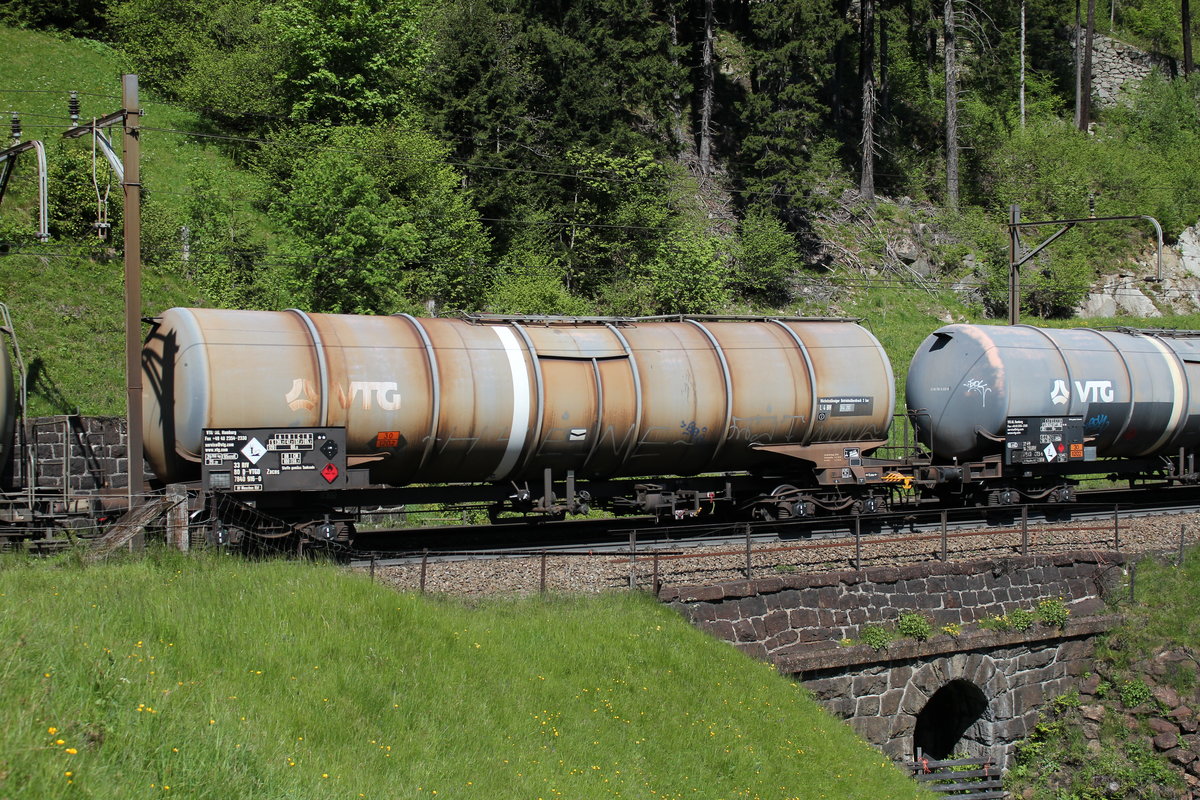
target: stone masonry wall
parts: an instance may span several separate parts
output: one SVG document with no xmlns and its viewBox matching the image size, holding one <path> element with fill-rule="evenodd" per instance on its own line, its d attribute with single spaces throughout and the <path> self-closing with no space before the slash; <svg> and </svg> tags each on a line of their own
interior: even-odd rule
<svg viewBox="0 0 1200 800">
<path fill-rule="evenodd" d="M 1007 761 L 1014 742 L 1031 732 L 1043 703 L 1065 692 L 1092 668 L 1093 637 L 1113 625 L 1102 598 L 1119 587 L 1125 558 L 1115 553 L 1079 553 L 1048 556 L 1017 557 L 950 564 L 937 563 L 810 575 L 791 575 L 711 586 L 664 589 L 660 596 L 696 625 L 753 656 L 771 661 L 781 672 L 796 676 L 830 712 L 847 721 L 862 737 L 896 760 L 913 758 L 919 716 L 937 692 L 955 681 L 977 693 L 984 709 L 962 733 L 957 750 Z M 926 641 L 898 640 L 879 651 L 864 644 L 846 646 L 842 640 L 858 638 L 863 626 L 894 622 L 905 612 L 920 612 L 932 620 L 934 632 L 950 624 L 961 626 L 958 635 L 938 634 Z M 1071 612 L 1065 628 L 1038 626 L 1028 631 L 983 630 L 972 623 L 1019 609 L 1032 610 L 1040 600 L 1062 598 Z"/>
<path fill-rule="evenodd" d="M 53 489 L 67 488 L 75 493 L 90 493 L 127 488 L 129 475 L 126 419 L 122 417 L 86 417 L 74 415 L 30 418 L 26 423 L 24 440 L 32 448 L 37 460 L 36 482 L 39 487 Z M 22 485 L 28 485 L 28 478 L 23 468 L 13 473 Z"/>
<path fill-rule="evenodd" d="M 1111 106 L 1118 102 L 1127 84 L 1145 79 L 1156 68 L 1168 76 L 1176 74 L 1177 66 L 1174 60 L 1168 57 L 1144 52 L 1132 46 L 1095 32 L 1093 36 L 1093 94 L 1099 106 Z M 1070 47 L 1075 48 L 1074 36 Z"/>
<path fill-rule="evenodd" d="M 1123 558 L 1117 554 L 1078 553 L 1019 557 L 957 563 L 931 563 L 830 573 L 789 575 L 709 586 L 665 588 L 659 598 L 671 604 L 693 624 L 757 658 L 768 659 L 800 653 L 812 646 L 859 638 L 862 626 L 896 621 L 903 612 L 920 612 L 931 618 L 935 630 L 950 624 L 965 625 L 1019 608 L 1031 609 L 1042 599 L 1062 598 L 1076 617 L 1095 612 L 1100 597 L 1120 581 Z"/>
<path fill-rule="evenodd" d="M 913 737 L 919 715 L 936 692 L 954 681 L 964 681 L 978 689 L 987 708 L 963 733 L 956 750 L 975 756 L 990 755 L 1005 764 L 1015 742 L 1031 733 L 1045 703 L 1078 685 L 1083 675 L 1093 669 L 1093 627 L 1085 627 L 1074 634 L 1052 638 L 991 635 L 957 643 L 960 650 L 912 655 L 889 650 L 880 653 L 868 663 L 806 671 L 796 676 L 827 710 L 846 721 L 859 735 L 894 759 L 911 759 L 915 753 Z"/>
</svg>

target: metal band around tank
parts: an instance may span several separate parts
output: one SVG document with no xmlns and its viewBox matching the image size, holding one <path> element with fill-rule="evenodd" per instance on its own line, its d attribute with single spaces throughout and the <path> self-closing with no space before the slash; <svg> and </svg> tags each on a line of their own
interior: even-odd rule
<svg viewBox="0 0 1200 800">
<path fill-rule="evenodd" d="M 1066 382 L 1068 387 L 1069 397 L 1065 416 L 1071 415 L 1075 400 L 1074 394 L 1069 392 L 1073 379 L 1070 363 L 1062 349 L 1046 330 L 1029 325 L 1022 324 L 1014 327 L 1019 327 L 1034 331 L 1051 344 L 1061 361 L 1066 375 Z"/>
<path fill-rule="evenodd" d="M 784 322 L 778 319 L 768 320 L 783 329 L 791 338 L 799 350 L 805 367 L 809 383 L 810 403 L 808 418 L 808 426 L 801 441 L 805 445 L 810 442 L 815 425 L 817 413 L 818 397 L 814 367 L 806 346 L 800 336 Z"/>
<path fill-rule="evenodd" d="M 520 343 L 510 327 L 502 326 L 489 326 L 499 339 L 504 351 L 509 368 L 512 386 L 512 409 L 508 439 L 501 459 L 488 479 L 494 481 L 504 479 L 515 467 L 524 447 L 529 431 L 530 396 L 528 389 L 529 379 L 528 370 Z"/>
<path fill-rule="evenodd" d="M 592 433 L 592 440 L 588 452 L 579 468 L 579 473 L 584 474 L 599 444 L 604 416 L 604 395 L 598 359 L 592 357 L 591 362 L 596 391 L 596 398 L 597 406 L 595 415 L 596 419 Z"/>
<path fill-rule="evenodd" d="M 318 330 L 315 324 L 307 313 L 299 309 L 291 308 L 286 311 L 299 316 L 310 336 L 316 355 L 318 374 L 320 384 L 319 393 L 320 400 L 318 421 L 317 426 L 323 427 L 328 425 L 328 403 L 329 387 L 328 368 L 324 345 Z"/>
<path fill-rule="evenodd" d="M 430 337 L 418 319 L 408 314 L 397 314 L 412 324 L 423 343 L 427 358 L 427 362 L 430 373 L 430 383 L 432 391 L 432 402 L 430 426 L 427 436 L 424 450 L 417 468 L 418 472 L 423 469 L 436 443 L 438 426 L 440 418 L 441 395 L 440 378 L 436 354 Z"/>
<path fill-rule="evenodd" d="M 1170 419 L 1162 435 L 1151 447 L 1143 451 L 1138 455 L 1149 455 L 1157 452 L 1173 437 L 1178 433 L 1177 429 L 1186 409 L 1187 402 L 1186 391 L 1186 381 L 1182 372 L 1178 356 L 1170 349 L 1156 336 L 1145 337 L 1162 353 L 1167 363 L 1172 382 L 1172 411 Z"/>
<path fill-rule="evenodd" d="M 620 464 L 627 464 L 638 443 L 640 435 L 643 407 L 643 396 L 639 370 L 636 358 L 628 341 L 614 324 L 604 323 L 606 327 L 615 335 L 627 354 L 630 365 L 634 388 L 635 396 L 634 428 L 625 452 L 620 460 Z"/>
<path fill-rule="evenodd" d="M 728 363 L 723 350 L 715 336 L 701 323 L 692 319 L 683 320 L 699 329 L 708 340 L 718 358 L 721 368 L 725 391 L 725 408 L 724 421 L 720 435 L 710 461 L 710 466 L 716 463 L 718 456 L 729 436 L 729 432 L 733 410 L 733 387 Z"/>
<path fill-rule="evenodd" d="M 1084 329 L 1094 333 L 1105 341 L 1113 350 L 1117 356 L 1126 375 L 1126 385 L 1130 392 L 1128 411 L 1125 415 L 1125 422 L 1112 440 L 1115 443 L 1120 441 L 1134 418 L 1137 404 L 1133 383 L 1133 377 L 1130 371 L 1128 362 L 1120 347 L 1115 343 L 1107 332 L 1088 328 Z"/>
<path fill-rule="evenodd" d="M 530 462 L 540 447 L 545 411 L 545 402 L 544 379 L 540 362 L 540 357 L 531 338 L 516 320 L 510 323 L 521 337 L 529 354 L 533 369 L 535 385 L 536 405 L 533 431 L 533 441 L 523 446 L 523 450 L 526 454 L 520 466 L 520 472 L 524 472 Z"/>
</svg>

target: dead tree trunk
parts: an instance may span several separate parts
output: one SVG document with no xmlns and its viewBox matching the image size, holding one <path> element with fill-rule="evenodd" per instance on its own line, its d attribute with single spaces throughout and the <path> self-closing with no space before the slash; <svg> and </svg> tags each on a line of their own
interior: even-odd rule
<svg viewBox="0 0 1200 800">
<path fill-rule="evenodd" d="M 701 174 L 706 175 L 711 174 L 712 144 L 712 120 L 715 90 L 714 46 L 714 0 L 704 0 L 704 29 L 701 62 L 702 81 L 699 135 L 699 162 Z"/>
<path fill-rule="evenodd" d="M 862 116 L 860 196 L 868 202 L 873 203 L 875 199 L 874 166 L 875 152 L 875 139 L 874 128 L 876 113 L 876 90 L 874 78 L 874 0 L 861 0 L 860 9 L 860 68 L 862 99 Z"/>
<path fill-rule="evenodd" d="M 1192 42 L 1192 38 L 1190 26 L 1190 4 L 1189 0 L 1181 0 L 1181 14 L 1183 45 L 1183 73 L 1185 78 L 1189 76 L 1193 68 Z"/>
<path fill-rule="evenodd" d="M 1078 123 L 1080 131 L 1086 131 L 1091 120 L 1091 112 L 1093 45 L 1095 14 L 1095 0 L 1088 0 L 1085 36 L 1083 46 L 1082 71 L 1080 85 L 1079 105 L 1080 109 Z"/>
<path fill-rule="evenodd" d="M 945 82 L 946 124 L 946 175 L 947 185 L 946 204 L 950 209 L 957 210 L 959 205 L 959 171 L 957 133 L 957 120 L 958 114 L 956 76 L 957 71 L 956 50 L 955 14 L 952 0 L 945 0 L 943 12 L 943 39 Z"/>
</svg>

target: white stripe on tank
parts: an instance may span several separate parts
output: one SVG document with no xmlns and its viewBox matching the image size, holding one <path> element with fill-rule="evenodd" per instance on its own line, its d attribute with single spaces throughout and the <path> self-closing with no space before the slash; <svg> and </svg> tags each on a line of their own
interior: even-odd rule
<svg viewBox="0 0 1200 800">
<path fill-rule="evenodd" d="M 1157 349 L 1161 351 L 1168 366 L 1172 382 L 1172 411 L 1170 420 L 1164 430 L 1162 435 L 1154 444 L 1138 455 L 1147 455 L 1157 453 L 1175 434 L 1185 410 L 1184 385 L 1184 377 L 1181 371 L 1177 355 L 1155 336 L 1148 336 L 1147 338 Z"/>
<path fill-rule="evenodd" d="M 529 377 L 523 349 L 511 329 L 504 326 L 493 327 L 503 346 L 508 362 L 512 380 L 512 416 L 509 436 L 505 452 L 499 464 L 488 480 L 504 480 L 515 465 L 524 448 L 525 441 L 528 434 L 530 406 Z"/>
</svg>

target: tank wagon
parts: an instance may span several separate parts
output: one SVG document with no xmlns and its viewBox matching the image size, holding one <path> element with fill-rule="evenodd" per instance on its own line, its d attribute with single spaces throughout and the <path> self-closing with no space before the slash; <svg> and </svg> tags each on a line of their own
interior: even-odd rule
<svg viewBox="0 0 1200 800">
<path fill-rule="evenodd" d="M 906 401 L 920 442 L 928 448 L 943 489 L 954 476 L 978 493 L 985 490 L 1004 503 L 1025 497 L 1070 500 L 1072 482 L 1057 483 L 1054 476 L 1100 472 L 1129 476 L 1155 474 L 1189 484 L 1196 482 L 1194 453 L 1200 442 L 1200 336 L 1193 332 L 1038 328 L 1024 325 L 1012 326 L 950 325 L 935 331 L 922 343 L 912 361 L 906 385 Z"/>
<path fill-rule="evenodd" d="M 155 319 L 143 350 L 144 452 L 159 483 L 199 487 L 213 535 L 220 542 L 275 536 L 352 543 L 361 508 L 442 504 L 486 508 L 493 514 L 553 519 L 599 507 L 619 514 L 775 519 L 835 512 L 868 513 L 895 505 L 1069 502 L 1080 477 L 1099 474 L 1146 482 L 1196 484 L 1195 454 L 1200 445 L 1200 332 L 949 325 L 931 333 L 913 356 L 905 389 L 910 437 L 892 428 L 894 377 L 878 339 L 854 319 L 675 317 L 666 318 L 384 317 L 175 308 Z M 13 425 L 22 404 L 7 348 L 0 347 L 0 455 L 35 475 L 26 489 L 5 484 L 0 523 L 69 525 L 77 508 L 37 490 L 36 461 L 13 456 Z"/>
<path fill-rule="evenodd" d="M 864 455 L 885 443 L 894 407 L 893 376 L 887 356 L 875 336 L 852 320 L 679 317 L 650 319 L 454 318 L 377 317 L 175 308 L 155 320 L 143 352 L 146 456 L 160 480 L 171 483 L 205 478 L 283 514 L 298 502 L 286 493 L 271 493 L 246 466 L 239 448 L 212 441 L 220 430 L 237 443 L 252 438 L 234 431 L 342 431 L 347 469 L 330 468 L 330 488 L 427 486 L 392 498 L 481 500 L 500 510 L 557 515 L 595 507 L 679 517 L 699 513 L 701 507 L 772 510 L 794 486 L 773 478 L 805 462 L 813 501 L 846 507 L 846 488 L 865 481 Z M 654 476 L 699 476 L 669 482 Z M 273 446 L 255 434 L 266 452 Z M 331 519 L 320 513 L 310 524 Z"/>
</svg>

